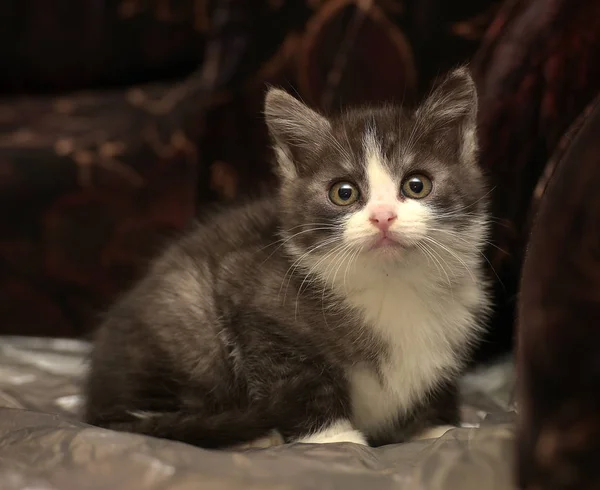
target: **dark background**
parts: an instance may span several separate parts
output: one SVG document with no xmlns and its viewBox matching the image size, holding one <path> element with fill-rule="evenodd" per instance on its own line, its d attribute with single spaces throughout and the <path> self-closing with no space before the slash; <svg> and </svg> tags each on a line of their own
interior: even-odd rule
<svg viewBox="0 0 600 490">
<path fill-rule="evenodd" d="M 494 238 L 486 255 L 496 284 L 496 315 L 482 357 L 509 348 L 522 259 L 529 231 L 530 218 L 543 191 L 539 182 L 572 123 L 581 115 L 600 88 L 600 6 L 596 1 L 536 0 L 235 0 L 8 0 L 0 3 L 0 334 L 85 336 L 104 307 L 139 274 L 150 255 L 214 202 L 239 200 L 273 186 L 266 135 L 260 109 L 266 84 L 283 85 L 320 110 L 334 112 L 342 105 L 378 101 L 417 102 L 441 73 L 458 64 L 470 61 L 481 96 L 480 125 L 481 159 L 494 187 Z"/>
</svg>

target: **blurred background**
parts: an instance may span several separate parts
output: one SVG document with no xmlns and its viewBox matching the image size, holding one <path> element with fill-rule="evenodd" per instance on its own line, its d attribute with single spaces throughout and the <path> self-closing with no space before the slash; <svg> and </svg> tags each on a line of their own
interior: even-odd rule
<svg viewBox="0 0 600 490">
<path fill-rule="evenodd" d="M 232 202 L 274 187 L 268 142 L 261 111 L 266 84 L 284 86 L 321 111 L 334 112 L 344 105 L 378 101 L 419 102 L 437 76 L 460 63 L 470 62 L 480 93 L 481 160 L 493 183 L 494 237 L 486 255 L 496 286 L 496 310 L 490 334 L 479 355 L 484 359 L 510 348 L 521 265 L 532 215 L 541 196 L 556 153 L 568 143 L 569 128 L 582 116 L 600 88 L 600 2 L 553 0 L 55 0 L 6 0 L 0 3 L 0 334 L 79 337 L 87 334 L 106 305 L 138 275 L 150 256 L 213 202 Z"/>
</svg>

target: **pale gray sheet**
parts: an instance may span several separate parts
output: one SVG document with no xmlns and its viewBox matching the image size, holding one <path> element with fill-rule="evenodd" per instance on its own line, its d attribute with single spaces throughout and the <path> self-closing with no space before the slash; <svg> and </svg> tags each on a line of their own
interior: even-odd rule
<svg viewBox="0 0 600 490">
<path fill-rule="evenodd" d="M 443 490 L 496 490 L 512 489 L 512 476 L 514 408 L 512 401 L 514 385 L 514 371 L 511 358 L 465 377 L 463 384 L 463 427 L 451 430 L 439 439 L 375 448 L 367 448 L 350 444 L 330 445 L 291 445 L 241 452 L 209 451 L 179 443 L 90 427 L 76 420 L 81 401 L 80 386 L 89 345 L 79 341 L 0 337 L 0 490 L 139 490 L 236 489 L 293 490 L 307 489 L 378 490 L 388 489 Z"/>
</svg>

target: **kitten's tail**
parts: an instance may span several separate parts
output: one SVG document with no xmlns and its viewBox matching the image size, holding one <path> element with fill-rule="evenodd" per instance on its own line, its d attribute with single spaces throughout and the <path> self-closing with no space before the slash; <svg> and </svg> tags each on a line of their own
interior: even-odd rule
<svg viewBox="0 0 600 490">
<path fill-rule="evenodd" d="M 264 437 L 273 429 L 273 421 L 265 419 L 256 413 L 234 410 L 211 415 L 193 414 L 188 412 L 140 413 L 132 414 L 133 419 L 126 421 L 107 420 L 103 421 L 89 421 L 94 425 L 114 430 L 137 433 L 155 437 L 180 441 L 204 448 L 224 448 L 251 441 Z"/>
</svg>

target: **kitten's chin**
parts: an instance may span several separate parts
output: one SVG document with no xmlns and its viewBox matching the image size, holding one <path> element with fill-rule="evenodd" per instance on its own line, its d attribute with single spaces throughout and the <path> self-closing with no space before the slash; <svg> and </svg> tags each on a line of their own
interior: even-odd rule
<svg viewBox="0 0 600 490">
<path fill-rule="evenodd" d="M 394 237 L 387 236 L 381 237 L 381 236 L 374 239 L 368 248 L 368 252 L 383 257 L 393 257 L 395 258 L 401 256 L 406 250 L 407 246 Z"/>
</svg>

